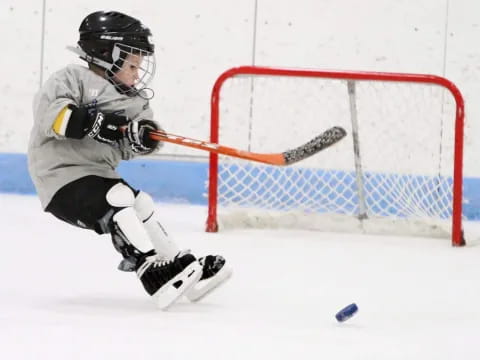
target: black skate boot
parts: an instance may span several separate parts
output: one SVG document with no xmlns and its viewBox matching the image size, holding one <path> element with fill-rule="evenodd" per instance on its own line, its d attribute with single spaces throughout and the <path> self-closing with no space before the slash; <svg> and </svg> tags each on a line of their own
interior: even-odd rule
<svg viewBox="0 0 480 360">
<path fill-rule="evenodd" d="M 207 256 L 200 258 L 198 262 L 202 265 L 202 275 L 198 283 L 185 293 L 186 297 L 191 301 L 197 301 L 201 299 L 228 280 L 232 274 L 232 269 L 226 266 L 226 261 L 221 255 L 208 255 Z"/>
<path fill-rule="evenodd" d="M 180 252 L 173 260 L 163 260 L 158 258 L 153 249 L 142 256 L 137 263 L 136 272 L 144 287 L 148 294 L 154 298 L 159 308 L 165 310 L 194 285 L 196 284 L 202 275 L 202 266 L 190 252 Z"/>
</svg>

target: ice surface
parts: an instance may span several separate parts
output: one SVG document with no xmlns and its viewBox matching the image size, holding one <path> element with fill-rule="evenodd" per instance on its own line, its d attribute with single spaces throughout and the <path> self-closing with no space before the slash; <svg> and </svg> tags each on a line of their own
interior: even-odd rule
<svg viewBox="0 0 480 360">
<path fill-rule="evenodd" d="M 234 268 L 234 275 L 230 282 L 200 303 L 192 304 L 183 299 L 167 312 L 157 310 L 134 275 L 115 270 L 120 259 L 107 235 L 99 237 L 94 233 L 67 225 L 42 212 L 37 197 L 0 194 L 1 239 L 0 285 L 0 354 L 3 359 L 157 359 L 162 360 L 185 359 L 243 359 L 327 359 L 462 359 L 480 359 L 480 225 L 474 223 L 466 224 L 467 248 L 452 248 L 447 239 L 411 238 L 339 234 L 292 230 L 239 230 L 208 234 L 203 231 L 206 209 L 198 206 L 157 204 L 159 213 L 166 227 L 182 247 L 190 248 L 200 255 L 210 252 L 223 254 Z M 359 305 L 359 313 L 344 323 L 337 323 L 334 314 L 352 301 Z"/>
</svg>

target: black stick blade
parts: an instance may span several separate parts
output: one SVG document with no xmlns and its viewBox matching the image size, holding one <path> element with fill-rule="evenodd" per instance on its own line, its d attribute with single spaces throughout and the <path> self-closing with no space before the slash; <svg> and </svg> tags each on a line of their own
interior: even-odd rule
<svg viewBox="0 0 480 360">
<path fill-rule="evenodd" d="M 305 159 L 327 148 L 336 143 L 345 137 L 347 133 L 342 127 L 335 126 L 327 130 L 313 139 L 307 143 L 294 149 L 283 152 L 283 154 L 285 161 L 285 165 L 289 165 Z"/>
</svg>

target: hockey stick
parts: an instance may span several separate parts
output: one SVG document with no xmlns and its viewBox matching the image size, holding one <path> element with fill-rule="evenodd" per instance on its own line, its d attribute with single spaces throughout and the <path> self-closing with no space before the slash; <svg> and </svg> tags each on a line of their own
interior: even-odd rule
<svg viewBox="0 0 480 360">
<path fill-rule="evenodd" d="M 341 127 L 336 126 L 328 129 L 308 142 L 296 148 L 280 153 L 256 153 L 237 149 L 217 144 L 167 133 L 162 131 L 151 131 L 149 135 L 151 139 L 161 141 L 172 143 L 197 149 L 238 158 L 259 162 L 272 165 L 283 166 L 289 165 L 305 159 L 323 150 L 336 143 L 346 136 L 346 131 Z"/>
</svg>

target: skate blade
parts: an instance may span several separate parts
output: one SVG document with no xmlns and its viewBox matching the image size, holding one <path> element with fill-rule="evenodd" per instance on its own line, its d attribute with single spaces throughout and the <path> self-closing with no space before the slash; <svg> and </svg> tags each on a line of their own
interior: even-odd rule
<svg viewBox="0 0 480 360">
<path fill-rule="evenodd" d="M 195 261 L 189 265 L 179 274 L 159 289 L 156 293 L 152 295 L 158 307 L 162 310 L 166 310 L 180 297 L 193 286 L 198 282 L 202 274 L 202 265 L 197 261 Z"/>
<path fill-rule="evenodd" d="M 233 273 L 232 269 L 224 265 L 216 275 L 209 279 L 199 281 L 186 292 L 185 295 L 190 301 L 195 302 L 200 300 L 224 283 L 231 277 Z"/>
</svg>

